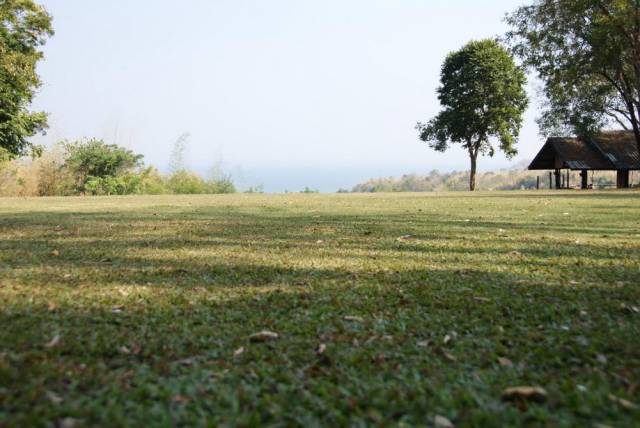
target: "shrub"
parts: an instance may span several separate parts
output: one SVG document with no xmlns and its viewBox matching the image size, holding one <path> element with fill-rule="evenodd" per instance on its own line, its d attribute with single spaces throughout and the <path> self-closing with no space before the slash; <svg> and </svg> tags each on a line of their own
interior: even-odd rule
<svg viewBox="0 0 640 428">
<path fill-rule="evenodd" d="M 197 174 L 185 170 L 181 170 L 174 173 L 169 177 L 168 184 L 172 192 L 178 194 L 203 194 L 207 193 L 207 183 Z"/>
<path fill-rule="evenodd" d="M 79 141 L 71 143 L 64 143 L 67 153 L 65 167 L 72 171 L 76 179 L 76 187 L 79 192 L 84 192 L 86 189 L 86 184 L 90 178 L 98 178 L 117 177 L 129 173 L 135 168 L 141 165 L 143 156 L 136 154 L 129 150 L 113 144 L 107 144 L 100 140 L 93 139 L 86 141 Z M 94 191 L 97 184 L 94 179 L 93 187 Z"/>
</svg>

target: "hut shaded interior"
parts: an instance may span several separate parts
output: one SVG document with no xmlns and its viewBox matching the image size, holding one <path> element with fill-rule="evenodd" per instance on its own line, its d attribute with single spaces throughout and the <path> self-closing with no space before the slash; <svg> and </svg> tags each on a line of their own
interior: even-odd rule
<svg viewBox="0 0 640 428">
<path fill-rule="evenodd" d="M 617 171 L 617 188 L 624 188 L 629 187 L 629 171 L 640 170 L 640 156 L 633 132 L 621 131 L 612 131 L 603 133 L 595 137 L 589 138 L 549 138 L 538 154 L 529 166 L 529 170 L 553 170 L 555 177 L 555 188 L 561 188 L 561 169 L 581 171 L 581 188 L 588 188 L 588 171 Z"/>
</svg>

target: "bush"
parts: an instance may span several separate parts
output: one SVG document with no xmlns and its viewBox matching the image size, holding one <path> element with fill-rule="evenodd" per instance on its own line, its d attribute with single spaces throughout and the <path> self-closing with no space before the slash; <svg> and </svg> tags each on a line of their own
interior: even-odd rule
<svg viewBox="0 0 640 428">
<path fill-rule="evenodd" d="M 134 168 L 141 166 L 143 156 L 136 154 L 129 150 L 113 144 L 107 144 L 100 140 L 93 139 L 86 141 L 79 141 L 71 143 L 64 143 L 67 153 L 65 165 L 74 175 L 76 179 L 76 188 L 80 192 L 87 190 L 86 186 L 89 180 L 93 180 L 92 189 L 96 190 L 95 186 L 119 186 L 114 182 L 109 184 L 109 177 L 114 178 L 130 173 Z M 94 178 L 101 178 L 107 180 L 100 184 L 96 182 Z"/>
<path fill-rule="evenodd" d="M 168 194 L 173 193 L 169 186 L 167 178 L 160 173 L 155 167 L 150 167 L 140 172 L 141 182 L 141 193 L 144 194 L 158 195 L 163 194 Z"/>
<path fill-rule="evenodd" d="M 207 184 L 198 174 L 184 170 L 173 173 L 167 182 L 172 193 L 181 194 L 203 194 L 208 193 Z"/>
<path fill-rule="evenodd" d="M 140 174 L 129 173 L 118 177 L 109 176 L 101 177 L 88 177 L 85 184 L 85 191 L 92 195 L 118 195 L 137 194 L 142 193 L 142 178 Z"/>
</svg>

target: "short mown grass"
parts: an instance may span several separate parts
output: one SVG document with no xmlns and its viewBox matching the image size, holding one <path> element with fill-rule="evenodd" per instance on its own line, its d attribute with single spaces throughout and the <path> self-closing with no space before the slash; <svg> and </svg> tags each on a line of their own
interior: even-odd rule
<svg viewBox="0 0 640 428">
<path fill-rule="evenodd" d="M 433 426 L 438 415 L 458 426 L 639 426 L 640 411 L 640 192 L 597 192 L 359 195 L 261 195 L 0 199 L 0 426 Z M 503 390 L 519 385 L 545 388 L 546 399 L 504 401 Z M 279 334 L 278 339 L 252 340 L 251 335 L 264 330 Z"/>
</svg>

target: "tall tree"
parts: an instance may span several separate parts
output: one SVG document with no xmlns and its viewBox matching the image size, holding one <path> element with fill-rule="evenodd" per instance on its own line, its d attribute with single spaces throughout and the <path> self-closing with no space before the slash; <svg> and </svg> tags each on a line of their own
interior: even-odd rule
<svg viewBox="0 0 640 428">
<path fill-rule="evenodd" d="M 479 154 L 494 156 L 495 150 L 491 140 L 498 140 L 499 148 L 509 157 L 513 157 L 517 152 L 515 147 L 522 124 L 522 116 L 528 105 L 528 100 L 525 88 L 526 78 L 524 71 L 515 64 L 509 52 L 495 40 L 471 41 L 460 50 L 449 54 L 441 69 L 441 85 L 437 91 L 443 110 L 426 124 L 418 123 L 417 128 L 420 133 L 420 138 L 437 151 L 446 151 L 451 143 L 461 144 L 468 153 L 471 162 L 469 188 L 474 192 L 476 185 L 477 158 Z"/>
<path fill-rule="evenodd" d="M 32 112 L 28 110 L 37 89 L 41 84 L 36 68 L 38 61 L 44 57 L 40 49 L 53 33 L 50 16 L 43 7 L 30 0 L 0 0 L 0 160 L 13 158 L 38 150 L 27 140 L 47 127 L 47 115 L 41 112 Z"/>
<path fill-rule="evenodd" d="M 640 0 L 538 0 L 529 5 L 521 7 L 506 17 L 512 29 L 507 35 L 515 53 L 524 60 L 525 65 L 537 71 L 544 84 L 543 91 L 547 98 L 546 108 L 539 121 L 542 131 L 547 134 L 570 131 L 582 135 L 590 135 L 612 124 L 633 130 L 640 151 Z"/>
</svg>

